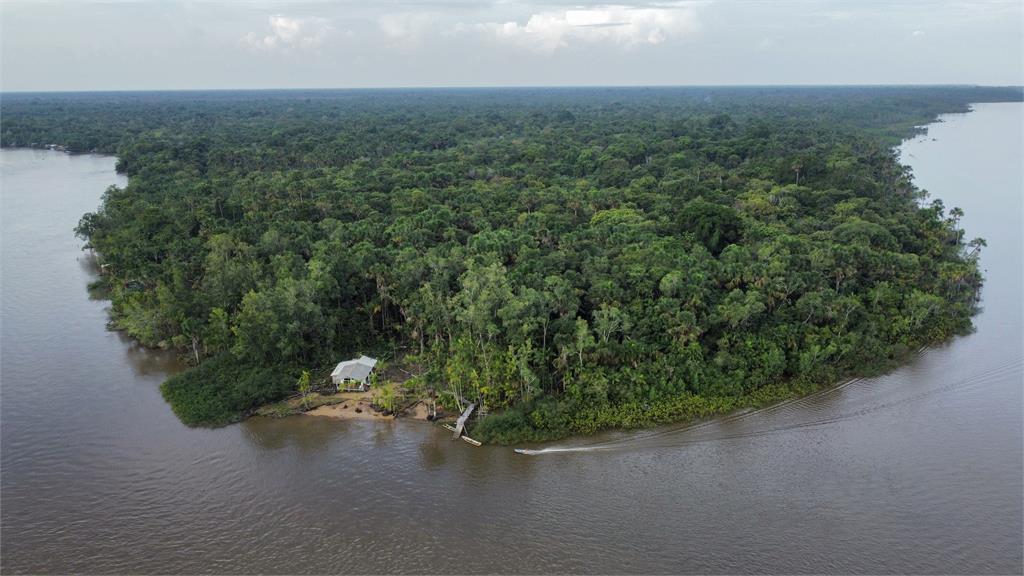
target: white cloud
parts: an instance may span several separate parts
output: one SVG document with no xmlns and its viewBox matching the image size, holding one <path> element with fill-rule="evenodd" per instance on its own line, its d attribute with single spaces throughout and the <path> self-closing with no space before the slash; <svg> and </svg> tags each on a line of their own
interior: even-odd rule
<svg viewBox="0 0 1024 576">
<path fill-rule="evenodd" d="M 405 42 L 416 42 L 431 28 L 435 21 L 435 17 L 428 13 L 393 13 L 380 16 L 377 20 L 378 27 L 390 40 Z"/>
<path fill-rule="evenodd" d="M 323 42 L 332 29 L 331 24 L 326 19 L 317 17 L 295 18 L 279 15 L 273 15 L 268 18 L 269 33 L 264 35 L 253 32 L 248 33 L 243 39 L 246 44 L 255 49 L 271 51 L 277 50 L 300 49 L 309 49 L 314 48 Z"/>
<path fill-rule="evenodd" d="M 776 37 L 765 37 L 757 44 L 757 49 L 761 51 L 767 51 L 772 50 L 779 45 L 779 39 Z"/>
<path fill-rule="evenodd" d="M 480 28 L 492 34 L 500 41 L 507 42 L 522 48 L 544 53 L 551 53 L 576 41 L 612 43 L 625 47 L 659 44 L 671 38 L 683 37 L 699 30 L 699 22 L 695 11 L 691 5 L 673 5 L 654 7 L 640 7 L 617 5 L 606 5 L 582 9 L 544 11 L 532 14 L 524 25 L 514 21 L 499 23 L 492 22 L 481 24 Z"/>
<path fill-rule="evenodd" d="M 911 36 L 916 38 L 925 36 L 925 31 L 921 30 L 914 30 L 911 34 Z"/>
</svg>

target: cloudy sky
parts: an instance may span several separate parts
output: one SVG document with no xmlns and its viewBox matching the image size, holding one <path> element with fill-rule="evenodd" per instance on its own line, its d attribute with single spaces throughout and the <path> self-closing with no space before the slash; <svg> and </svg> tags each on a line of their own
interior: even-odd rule
<svg viewBox="0 0 1024 576">
<path fill-rule="evenodd" d="M 624 3 L 497 0 L 397 0 L 204 2 L 200 1 L 87 1 L 0 0 L 0 90 L 59 90 L 437 86 L 940 83 L 1024 84 L 1024 15 L 1021 0 L 927 1 L 834 0 L 672 0 Z"/>
</svg>

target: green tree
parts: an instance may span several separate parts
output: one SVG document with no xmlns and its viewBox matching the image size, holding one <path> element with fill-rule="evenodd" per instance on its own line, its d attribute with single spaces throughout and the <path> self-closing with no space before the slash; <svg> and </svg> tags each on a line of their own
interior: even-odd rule
<svg viewBox="0 0 1024 576">
<path fill-rule="evenodd" d="M 302 396 L 304 407 L 308 408 L 307 396 L 311 388 L 311 378 L 309 370 L 303 370 L 297 382 L 297 389 Z"/>
</svg>

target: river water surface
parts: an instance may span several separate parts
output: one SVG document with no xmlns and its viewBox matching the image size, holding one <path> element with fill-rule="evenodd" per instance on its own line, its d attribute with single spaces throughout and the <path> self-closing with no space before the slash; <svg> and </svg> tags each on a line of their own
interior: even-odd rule
<svg viewBox="0 0 1024 576">
<path fill-rule="evenodd" d="M 177 365 L 172 357 L 138 348 L 105 327 L 105 302 L 90 299 L 85 288 L 96 271 L 71 231 L 82 213 L 95 209 L 106 186 L 124 182 L 113 173 L 113 158 L 18 150 L 2 152 L 2 347 L 0 357 L 0 568 L 4 572 L 252 573 L 355 572 L 893 572 L 1020 573 L 1022 569 L 1022 105 L 985 103 L 968 115 L 950 115 L 901 149 L 920 186 L 965 212 L 966 234 L 989 240 L 982 259 L 988 276 L 976 333 L 919 353 L 908 365 L 884 377 L 853 381 L 807 398 L 697 426 L 676 426 L 558 443 L 533 456 L 451 441 L 446 431 L 418 422 L 342 422 L 320 418 L 258 419 L 219 429 L 189 429 L 178 422 L 158 393 L 158 385 Z"/>
</svg>

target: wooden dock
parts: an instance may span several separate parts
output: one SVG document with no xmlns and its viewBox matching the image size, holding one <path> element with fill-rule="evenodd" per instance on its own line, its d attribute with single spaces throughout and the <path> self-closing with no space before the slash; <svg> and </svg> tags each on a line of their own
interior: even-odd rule
<svg viewBox="0 0 1024 576">
<path fill-rule="evenodd" d="M 464 429 L 466 423 L 470 415 L 476 407 L 476 403 L 471 403 L 464 411 L 458 419 L 455 426 L 454 434 L 453 438 L 458 438 L 462 433 Z"/>
<path fill-rule="evenodd" d="M 482 445 L 482 443 L 476 440 L 464 435 L 460 435 L 456 438 L 460 438 L 467 443 L 478 447 Z M 449 424 L 445 423 L 441 425 L 452 432 L 456 432 L 456 428 Z"/>
</svg>

